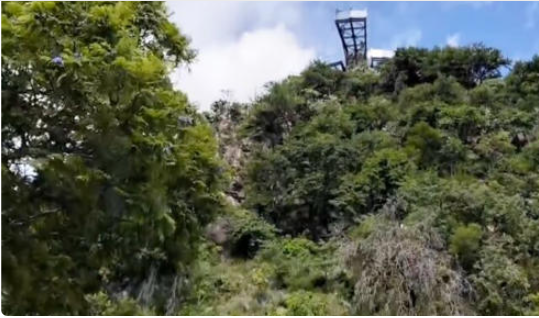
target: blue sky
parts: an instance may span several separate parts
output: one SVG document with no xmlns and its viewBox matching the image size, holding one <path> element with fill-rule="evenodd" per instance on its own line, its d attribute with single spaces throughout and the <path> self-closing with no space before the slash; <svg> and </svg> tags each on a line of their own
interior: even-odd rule
<svg viewBox="0 0 539 318">
<path fill-rule="evenodd" d="M 370 47 L 391 48 L 396 45 L 403 45 L 407 41 L 422 47 L 445 46 L 449 37 L 457 38 L 459 46 L 479 42 L 501 49 L 509 58 L 530 58 L 534 53 L 539 53 L 539 2 L 316 2 L 302 4 L 317 13 L 306 17 L 305 26 L 293 29 L 305 46 L 315 46 L 317 51 L 331 59 L 341 55 L 339 44 L 334 25 L 330 23 L 318 23 L 317 21 L 332 21 L 335 9 L 366 8 L 369 14 L 368 21 Z"/>
<path fill-rule="evenodd" d="M 178 70 L 172 77 L 177 87 L 187 93 L 190 99 L 202 109 L 207 109 L 212 101 L 223 96 L 243 102 L 249 101 L 262 92 L 264 82 L 282 79 L 291 74 L 297 74 L 312 60 L 317 58 L 331 62 L 342 59 L 342 48 L 333 20 L 337 9 L 368 9 L 368 48 L 387 49 L 410 45 L 425 47 L 452 45 L 456 46 L 480 42 L 500 49 L 510 59 L 528 59 L 539 52 L 539 2 L 224 2 L 182 1 L 167 3 L 173 13 L 172 18 L 182 31 L 192 37 L 192 44 L 199 52 L 197 60 L 191 65 L 189 73 L 186 69 Z"/>
</svg>

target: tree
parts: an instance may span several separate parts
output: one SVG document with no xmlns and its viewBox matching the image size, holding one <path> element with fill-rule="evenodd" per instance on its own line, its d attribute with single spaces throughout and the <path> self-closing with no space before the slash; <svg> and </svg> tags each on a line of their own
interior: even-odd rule
<svg viewBox="0 0 539 318">
<path fill-rule="evenodd" d="M 312 113 L 307 105 L 303 101 L 302 97 L 298 94 L 297 89 L 292 81 L 281 83 L 269 83 L 269 93 L 263 97 L 255 104 L 244 125 L 243 129 L 248 136 L 253 140 L 273 148 L 277 145 L 282 144 L 284 140 L 292 130 L 295 125 L 301 121 L 307 119 Z"/>
<path fill-rule="evenodd" d="M 339 195 L 335 202 L 345 214 L 351 214 L 355 216 L 362 214 L 366 214 L 380 209 L 386 202 L 389 197 L 395 193 L 404 177 L 409 171 L 415 169 L 404 152 L 392 149 L 383 149 L 377 151 L 366 159 L 359 173 L 345 176 L 341 185 L 338 191 Z"/>
<path fill-rule="evenodd" d="M 456 78 L 459 83 L 468 88 L 473 88 L 488 79 L 497 78 L 501 77 L 500 68 L 509 66 L 510 60 L 504 57 L 500 50 L 486 46 L 480 42 L 469 46 L 461 48 L 448 47 L 441 49 L 434 49 L 433 56 L 437 61 L 439 71 L 443 74 L 450 75 Z"/>
<path fill-rule="evenodd" d="M 316 239 L 326 236 L 330 225 L 336 218 L 335 211 L 331 204 L 331 200 L 335 198 L 334 190 L 338 187 L 340 180 L 338 176 L 342 175 L 347 171 L 352 171 L 357 163 L 353 161 L 358 155 L 357 151 L 349 144 L 329 134 L 318 133 L 303 140 L 292 140 L 279 147 L 274 153 L 261 152 L 253 159 L 248 168 L 247 187 L 247 204 L 274 224 L 285 233 L 298 235 L 303 233 L 311 238 Z"/>
<path fill-rule="evenodd" d="M 507 82 L 511 90 L 519 94 L 523 97 L 529 95 L 533 95 L 537 96 L 539 93 L 539 84 L 537 84 L 539 80 L 539 55 L 535 55 L 531 61 L 520 61 L 515 64 L 512 71 L 508 77 Z"/>
<path fill-rule="evenodd" d="M 382 68 L 382 76 L 386 90 L 398 92 L 399 84 L 408 87 L 423 83 L 434 81 L 436 74 L 431 71 L 427 73 L 424 72 L 429 50 L 422 48 L 398 48 L 395 53 L 395 56 L 387 63 Z"/>
<path fill-rule="evenodd" d="M 2 238 L 3 298 L 4 312 L 12 314 L 85 314 L 88 303 L 83 295 L 104 290 L 114 292 L 129 290 L 133 297 L 143 288 L 145 280 L 154 275 L 183 275 L 194 256 L 200 228 L 219 210 L 221 182 L 220 164 L 215 157 L 217 148 L 209 126 L 205 125 L 182 93 L 173 90 L 166 73 L 173 67 L 191 61 L 194 55 L 187 38 L 168 20 L 165 4 L 160 2 L 10 2 L 2 4 L 2 165 L 3 187 Z M 150 292 L 137 299 L 143 303 L 154 296 Z"/>
<path fill-rule="evenodd" d="M 420 122 L 409 129 L 406 141 L 407 150 L 411 154 L 417 156 L 418 164 L 419 167 L 425 167 L 436 163 L 440 151 L 442 147 L 442 133 L 438 130 L 430 126 L 424 122 Z"/>
<path fill-rule="evenodd" d="M 309 89 L 313 90 L 318 93 L 322 96 L 325 96 L 336 93 L 344 76 L 343 73 L 337 70 L 333 69 L 328 65 L 320 61 L 315 61 L 301 73 L 302 83 L 302 89 Z"/>
<path fill-rule="evenodd" d="M 522 315 L 526 297 L 529 293 L 530 285 L 526 274 L 524 268 L 507 255 L 506 249 L 510 248 L 507 243 L 493 238 L 493 243 L 486 246 L 479 254 L 478 272 L 471 277 L 479 296 L 477 304 L 480 313 L 487 315 L 492 314 Z"/>
<path fill-rule="evenodd" d="M 456 229 L 450 240 L 450 246 L 449 248 L 450 252 L 457 256 L 462 265 L 466 268 L 470 268 L 477 257 L 477 253 L 480 247 L 482 232 L 481 227 L 476 224 L 470 224 L 466 226 L 461 226 Z"/>
<path fill-rule="evenodd" d="M 499 78 L 501 75 L 500 68 L 509 66 L 510 60 L 504 57 L 499 49 L 487 47 L 482 44 L 474 44 L 470 46 L 456 48 L 452 47 L 436 48 L 429 50 L 422 48 L 400 48 L 396 50 L 394 58 L 382 68 L 383 85 L 386 91 L 399 92 L 403 87 L 409 87 L 424 83 L 431 83 L 441 76 L 452 77 L 463 86 L 467 88 L 473 88 L 488 79 Z"/>
</svg>

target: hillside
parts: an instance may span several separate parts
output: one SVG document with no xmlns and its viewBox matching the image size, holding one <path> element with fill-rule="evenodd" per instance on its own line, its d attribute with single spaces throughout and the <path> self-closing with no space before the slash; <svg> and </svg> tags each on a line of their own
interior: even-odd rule
<svg viewBox="0 0 539 318">
<path fill-rule="evenodd" d="M 163 2 L 56 2 L 12 3 L 2 3 L 2 313 L 14 315 L 165 315 L 539 315 L 539 56 L 512 64 L 499 50 L 479 44 L 455 48 L 402 48 L 378 71 L 361 66 L 342 73 L 317 60 L 300 74 L 269 85 L 266 93 L 249 105 L 217 100 L 209 112 L 199 113 L 184 94 L 174 89 L 167 75 L 176 66 L 190 63 L 195 58 L 188 39 L 168 19 Z"/>
<path fill-rule="evenodd" d="M 509 63 L 497 50 L 479 45 L 469 47 L 436 49 L 398 49 L 395 57 L 379 71 L 360 69 L 344 73 L 315 62 L 300 75 L 270 85 L 268 93 L 250 106 L 218 101 L 208 117 L 231 130 L 243 139 L 220 139 L 224 149 L 239 149 L 236 144 L 250 142 L 242 167 L 235 169 L 245 189 L 244 212 L 234 212 L 228 217 L 229 239 L 217 249 L 224 259 L 208 255 L 195 290 L 206 295 L 187 313 L 231 314 L 341 315 L 346 314 L 385 315 L 529 314 L 537 311 L 539 250 L 539 180 L 538 176 L 539 140 L 539 59 L 517 63 L 507 77 L 501 78 L 500 69 Z M 223 285 L 213 292 L 208 289 L 208 276 Z"/>
</svg>

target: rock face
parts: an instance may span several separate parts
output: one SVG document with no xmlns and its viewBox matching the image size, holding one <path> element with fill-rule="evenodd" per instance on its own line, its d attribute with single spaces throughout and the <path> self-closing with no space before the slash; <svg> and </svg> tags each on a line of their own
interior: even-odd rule
<svg viewBox="0 0 539 318">
<path fill-rule="evenodd" d="M 219 245 L 223 245 L 229 240 L 232 228 L 232 226 L 229 220 L 224 218 L 219 218 L 214 222 L 208 225 L 206 229 L 206 235 L 210 240 Z"/>
<path fill-rule="evenodd" d="M 240 138 L 238 131 L 238 121 L 232 120 L 232 117 L 229 112 L 224 112 L 217 118 L 214 124 L 219 145 L 219 152 L 221 157 L 227 162 L 231 169 L 233 174 L 233 179 L 228 190 L 226 191 L 226 195 L 231 204 L 236 206 L 242 203 L 245 198 L 245 195 L 243 189 L 243 179 L 241 174 L 242 168 L 246 161 L 246 156 L 249 151 L 249 141 L 245 138 Z"/>
<path fill-rule="evenodd" d="M 242 168 L 246 161 L 246 155 L 249 151 L 249 143 L 248 139 L 239 137 L 239 125 L 241 114 L 228 103 L 222 103 L 223 107 L 213 114 L 212 123 L 219 146 L 219 154 L 223 160 L 225 160 L 230 168 L 232 175 L 232 179 L 228 188 L 223 195 L 231 206 L 239 207 L 245 198 L 243 183 Z M 206 231 L 206 237 L 218 245 L 225 246 L 229 241 L 233 229 L 230 220 L 224 216 L 216 220 L 207 226 Z"/>
</svg>

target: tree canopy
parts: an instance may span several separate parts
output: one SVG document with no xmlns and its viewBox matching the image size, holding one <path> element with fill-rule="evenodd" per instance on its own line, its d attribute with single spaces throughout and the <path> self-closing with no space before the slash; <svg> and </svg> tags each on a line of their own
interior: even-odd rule
<svg viewBox="0 0 539 318">
<path fill-rule="evenodd" d="M 2 235 L 3 305 L 8 314 L 85 314 L 88 306 L 85 295 L 103 290 L 128 289 L 135 297 L 154 272 L 181 277 L 193 259 L 200 230 L 220 208 L 223 171 L 216 155 L 217 146 L 210 127 L 188 102 L 185 95 L 173 89 L 166 73 L 177 64 L 190 62 L 194 56 L 187 38 L 168 20 L 165 4 L 157 2 L 10 2 L 2 4 Z"/>
<path fill-rule="evenodd" d="M 334 268 L 346 268 L 348 284 L 355 287 L 348 299 L 344 290 L 339 299 L 347 299 L 349 313 L 360 314 L 525 314 L 536 308 L 533 301 L 538 289 L 538 201 L 539 177 L 534 155 L 539 136 L 539 110 L 534 89 L 537 57 L 528 62 L 518 62 L 506 78 L 501 78 L 501 69 L 510 63 L 498 50 L 480 45 L 458 48 L 402 49 L 378 72 L 359 70 L 342 73 L 316 62 L 299 76 L 289 78 L 278 85 L 289 85 L 289 99 L 303 101 L 302 112 L 310 114 L 286 126 L 287 133 L 269 147 L 266 140 L 248 130 L 245 136 L 254 142 L 245 180 L 247 191 L 245 205 L 274 225 L 280 233 L 309 238 L 321 245 L 342 244 L 353 252 L 345 252 L 347 262 Z M 256 101 L 247 117 L 275 110 Z M 261 100 L 271 99 L 274 91 L 270 90 Z"/>
</svg>

